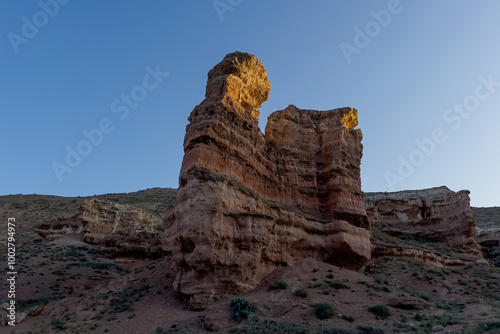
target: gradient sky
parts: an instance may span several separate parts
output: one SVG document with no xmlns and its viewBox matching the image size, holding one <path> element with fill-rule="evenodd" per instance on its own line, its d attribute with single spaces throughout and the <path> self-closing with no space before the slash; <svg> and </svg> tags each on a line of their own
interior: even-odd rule
<svg viewBox="0 0 500 334">
<path fill-rule="evenodd" d="M 324 110 L 347 106 L 359 109 L 359 127 L 363 132 L 362 187 L 364 191 L 384 191 L 425 188 L 444 185 L 455 191 L 469 188 L 473 206 L 499 206 L 500 86 L 500 1 L 394 1 L 305 1 L 223 0 L 185 1 L 75 0 L 3 1 L 0 5 L 0 195 L 33 193 L 72 196 L 134 191 L 154 187 L 176 187 L 183 155 L 182 144 L 189 114 L 204 98 L 207 72 L 229 53 L 237 50 L 254 54 L 266 67 L 271 85 L 270 99 L 261 107 L 260 127 L 264 130 L 268 114 L 292 104 L 300 108 Z M 68 149 L 84 152 L 86 156 L 66 162 Z M 94 134 L 94 144 L 86 147 L 84 131 Z M 122 98 L 133 93 L 138 100 L 125 102 Z M 101 139 L 93 130 L 106 130 Z M 67 167 L 54 172 L 54 165 Z M 146 75 L 156 71 L 156 80 Z"/>
</svg>

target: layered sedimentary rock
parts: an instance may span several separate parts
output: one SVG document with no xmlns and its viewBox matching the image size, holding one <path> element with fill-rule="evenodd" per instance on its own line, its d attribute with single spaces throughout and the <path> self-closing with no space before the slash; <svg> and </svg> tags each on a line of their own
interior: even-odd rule
<svg viewBox="0 0 500 334">
<path fill-rule="evenodd" d="M 476 218 L 476 226 L 478 233 L 478 241 L 481 246 L 484 257 L 494 262 L 495 266 L 500 267 L 500 207 L 493 207 L 491 208 L 473 208 L 473 211 Z"/>
<path fill-rule="evenodd" d="M 372 241 L 372 258 L 387 257 L 401 257 L 419 260 L 431 266 L 438 267 L 443 267 L 464 266 L 468 264 L 476 263 L 491 264 L 491 262 L 467 253 L 454 253 L 446 254 L 423 249 L 409 245 L 393 245 L 378 241 Z"/>
<path fill-rule="evenodd" d="M 162 254 L 160 234 L 163 230 L 163 222 L 155 216 L 141 209 L 128 205 L 119 204 L 109 201 L 105 201 L 90 197 L 83 202 L 78 213 L 71 217 L 50 221 L 39 222 L 34 230 L 43 237 L 56 236 L 71 233 L 80 234 L 85 242 L 105 247 L 109 251 L 120 255 L 141 256 L 153 256 Z"/>
<path fill-rule="evenodd" d="M 180 185 L 175 205 L 168 212 L 163 240 L 163 249 L 170 253 L 178 271 L 174 285 L 194 309 L 200 309 L 225 294 L 246 292 L 253 289 L 263 277 L 280 266 L 289 265 L 304 257 L 314 257 L 350 268 L 362 268 L 370 257 L 370 235 L 360 182 L 360 160 L 362 156 L 361 131 L 353 129 L 357 124 L 357 110 L 349 108 L 336 109 L 327 111 L 300 110 L 292 105 L 269 116 L 264 136 L 258 126 L 259 107 L 268 98 L 270 87 L 265 68 L 253 55 L 237 52 L 228 55 L 209 72 L 205 100 L 191 112 L 184 142 L 185 153 L 179 179 Z"/>
<path fill-rule="evenodd" d="M 444 186 L 430 189 L 384 193 L 365 193 L 365 205 L 369 219 L 372 225 L 384 232 L 394 235 L 402 234 L 419 236 L 440 242 L 449 247 L 463 250 L 477 257 L 482 257 L 481 249 L 477 241 L 477 234 L 475 226 L 475 219 L 470 206 L 469 190 L 454 192 Z"/>
</svg>

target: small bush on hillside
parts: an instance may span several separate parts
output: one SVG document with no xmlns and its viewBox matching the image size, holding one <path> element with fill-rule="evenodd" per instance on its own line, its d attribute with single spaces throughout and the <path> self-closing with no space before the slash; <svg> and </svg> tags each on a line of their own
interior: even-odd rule
<svg viewBox="0 0 500 334">
<path fill-rule="evenodd" d="M 350 286 L 345 279 L 343 280 L 325 280 L 324 282 L 328 284 L 331 287 L 335 289 L 350 289 Z"/>
<path fill-rule="evenodd" d="M 352 323 L 353 321 L 354 323 L 355 318 L 352 316 L 348 315 L 344 315 L 343 314 L 342 319 Z"/>
<path fill-rule="evenodd" d="M 373 306 L 369 308 L 368 307 L 368 311 L 381 318 L 384 319 L 390 316 L 391 313 L 389 308 L 385 305 L 381 304 Z"/>
<path fill-rule="evenodd" d="M 48 297 L 36 298 L 32 299 L 20 300 L 16 302 L 17 307 L 16 311 L 21 311 L 27 309 L 31 307 L 34 307 L 38 305 L 45 305 L 52 301 L 58 300 L 64 298 L 64 296 L 56 296 L 52 297 Z"/>
<path fill-rule="evenodd" d="M 277 282 L 276 282 L 269 286 L 269 289 L 272 290 L 282 290 L 287 288 L 288 286 L 289 285 L 285 282 L 281 281 Z"/>
<path fill-rule="evenodd" d="M 330 304 L 326 303 L 319 303 L 321 304 L 316 304 L 314 307 L 314 312 L 317 318 L 321 320 L 323 320 L 331 317 L 334 315 L 334 311 L 332 306 Z"/>
<path fill-rule="evenodd" d="M 309 326 L 292 322 L 266 318 L 260 318 L 252 314 L 244 324 L 230 329 L 228 333 L 237 334 L 274 334 L 278 333 L 295 334 L 357 334 L 355 330 L 320 325 L 319 328 L 312 328 Z"/>
<path fill-rule="evenodd" d="M 500 331 L 500 322 L 488 322 L 484 323 L 480 323 L 474 333 L 499 333 Z"/>
<path fill-rule="evenodd" d="M 369 326 L 358 326 L 357 328 L 360 334 L 385 334 L 385 332 L 383 330 Z"/>
<path fill-rule="evenodd" d="M 239 323 L 242 319 L 247 319 L 249 314 L 251 313 L 250 309 L 250 305 L 248 301 L 244 298 L 234 298 L 236 299 L 231 299 L 230 304 L 232 315 Z"/>
<path fill-rule="evenodd" d="M 306 289 L 302 288 L 295 290 L 295 295 L 300 297 L 305 298 L 308 296 L 308 291 Z"/>
</svg>

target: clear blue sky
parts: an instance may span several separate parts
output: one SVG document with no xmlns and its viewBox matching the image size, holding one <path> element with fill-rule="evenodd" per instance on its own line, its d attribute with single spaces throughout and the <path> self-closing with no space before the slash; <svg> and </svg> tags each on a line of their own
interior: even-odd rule
<svg viewBox="0 0 500 334">
<path fill-rule="evenodd" d="M 347 106 L 357 108 L 363 134 L 362 186 L 364 191 L 385 191 L 423 188 L 446 185 L 453 190 L 470 189 L 473 206 L 499 206 L 500 88 L 500 2 L 490 1 L 342 1 L 303 1 L 225 0 L 215 1 L 128 1 L 67 0 L 15 1 L 0 1 L 0 195 L 33 193 L 71 196 L 133 191 L 154 187 L 177 187 L 179 171 L 183 155 L 182 144 L 189 114 L 204 98 L 207 72 L 228 53 L 238 50 L 254 54 L 265 65 L 272 86 L 269 100 L 262 105 L 260 123 L 263 131 L 269 113 L 293 104 L 300 108 L 324 110 Z M 87 154 L 67 163 L 67 148 Z M 84 129 L 93 135 L 94 146 L 83 134 Z M 92 129 L 106 130 L 101 137 Z"/>
</svg>

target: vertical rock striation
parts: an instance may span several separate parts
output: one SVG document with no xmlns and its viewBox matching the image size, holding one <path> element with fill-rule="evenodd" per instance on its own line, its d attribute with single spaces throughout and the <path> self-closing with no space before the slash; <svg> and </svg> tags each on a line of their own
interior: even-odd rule
<svg viewBox="0 0 500 334">
<path fill-rule="evenodd" d="M 185 153 L 179 179 L 180 185 L 175 205 L 169 209 L 162 243 L 163 249 L 170 253 L 178 271 L 174 285 L 178 292 L 184 296 L 192 309 L 202 309 L 222 295 L 241 293 L 252 290 L 264 276 L 281 266 L 290 265 L 305 257 L 314 257 L 336 264 L 355 269 L 363 267 L 370 257 L 370 235 L 360 179 L 360 161 L 362 156 L 361 131 L 353 129 L 357 126 L 357 110 L 344 108 L 325 111 L 301 110 L 293 106 L 274 113 L 269 117 L 265 136 L 258 127 L 259 107 L 269 97 L 270 86 L 265 68 L 253 55 L 237 52 L 228 55 L 209 72 L 205 100 L 191 112 L 183 146 Z"/>
</svg>

